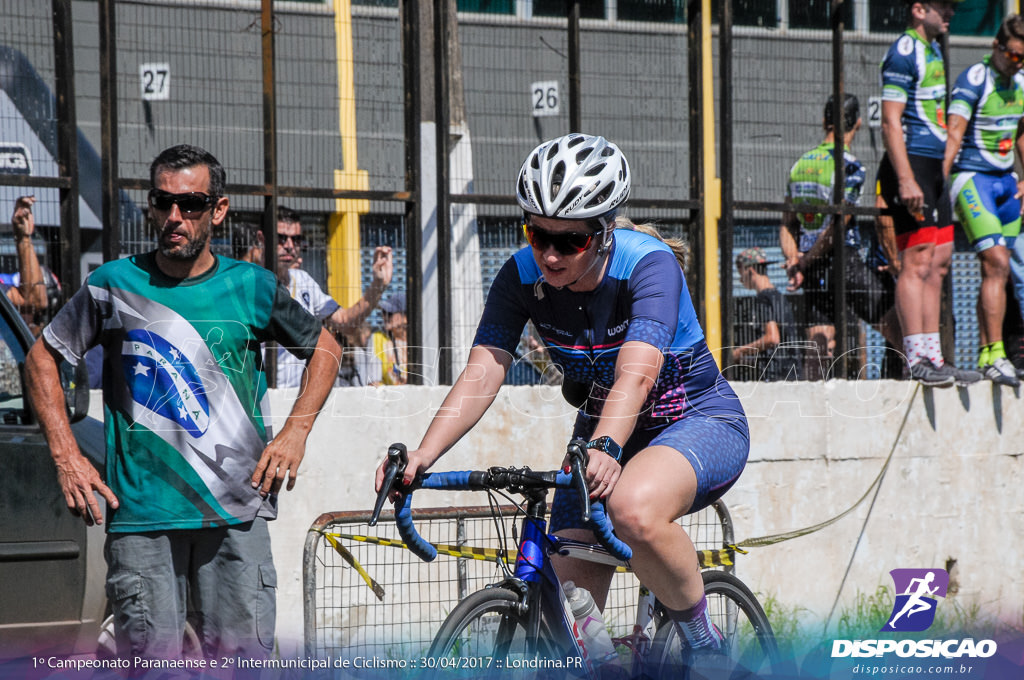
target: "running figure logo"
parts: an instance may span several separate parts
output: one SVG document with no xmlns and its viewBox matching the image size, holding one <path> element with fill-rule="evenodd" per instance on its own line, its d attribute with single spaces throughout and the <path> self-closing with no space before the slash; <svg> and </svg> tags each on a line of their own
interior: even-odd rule
<svg viewBox="0 0 1024 680">
<path fill-rule="evenodd" d="M 896 595 L 892 613 L 888 621 L 880 630 L 885 631 L 916 632 L 923 631 L 930 627 L 934 621 L 938 597 L 946 597 L 949 579 L 949 574 L 945 569 L 935 569 L 895 569 L 890 572 L 894 582 Z"/>
</svg>

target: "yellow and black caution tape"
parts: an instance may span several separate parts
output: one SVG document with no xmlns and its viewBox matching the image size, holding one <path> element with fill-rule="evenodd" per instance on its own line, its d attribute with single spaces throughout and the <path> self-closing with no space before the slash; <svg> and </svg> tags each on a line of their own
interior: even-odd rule
<svg viewBox="0 0 1024 680">
<path fill-rule="evenodd" d="M 346 547 L 339 540 L 348 540 L 401 549 L 409 549 L 403 541 L 371 536 L 355 534 L 321 532 L 334 549 L 349 565 L 353 567 L 380 600 L 384 598 L 384 590 L 365 570 Z M 454 557 L 473 559 L 483 561 L 497 561 L 507 553 L 493 548 L 476 547 L 467 545 L 459 546 L 442 543 L 430 543 L 438 553 Z M 733 565 L 736 552 L 744 554 L 748 551 L 736 545 L 728 545 L 718 550 L 697 550 L 698 562 L 702 568 Z M 615 570 L 623 573 L 631 570 L 628 566 L 618 565 Z"/>
<path fill-rule="evenodd" d="M 322 532 L 324 536 L 339 555 L 351 566 L 352 566 L 367 584 L 379 600 L 383 601 L 385 592 L 382 586 L 377 583 L 359 563 L 347 548 L 340 543 L 337 539 L 342 536 Z"/>
</svg>

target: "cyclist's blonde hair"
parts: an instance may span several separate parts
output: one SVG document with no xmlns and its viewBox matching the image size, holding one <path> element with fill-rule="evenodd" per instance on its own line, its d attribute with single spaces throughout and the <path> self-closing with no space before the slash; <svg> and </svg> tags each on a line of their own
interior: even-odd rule
<svg viewBox="0 0 1024 680">
<path fill-rule="evenodd" d="M 653 223 L 636 224 L 624 216 L 618 216 L 615 221 L 615 229 L 628 229 L 652 236 L 663 242 L 671 248 L 684 274 L 688 274 L 691 258 L 691 251 L 690 244 L 684 239 L 672 237 L 665 238 Z"/>
</svg>

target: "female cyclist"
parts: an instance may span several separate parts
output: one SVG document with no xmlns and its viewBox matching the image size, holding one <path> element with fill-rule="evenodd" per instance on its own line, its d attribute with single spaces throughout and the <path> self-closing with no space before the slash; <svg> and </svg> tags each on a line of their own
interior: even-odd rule
<svg viewBox="0 0 1024 680">
<path fill-rule="evenodd" d="M 615 229 L 616 215 L 630 191 L 630 170 L 621 150 L 601 137 L 573 133 L 541 144 L 524 161 L 517 185 L 517 200 L 525 212 L 523 228 L 529 245 L 506 262 L 492 285 L 467 364 L 432 421 L 418 449 L 411 451 L 404 477 L 406 483 L 428 468 L 474 426 L 496 397 L 527 319 L 533 321 L 554 362 L 560 365 L 567 384 L 586 387 L 574 434 L 589 441 L 588 485 L 593 496 L 605 499 L 618 536 L 633 549 L 632 569 L 668 609 L 691 647 L 718 647 L 721 639 L 709 621 L 695 548 L 676 518 L 704 507 L 722 495 L 738 479 L 747 459 L 749 440 L 746 419 L 739 400 L 718 369 L 699 327 L 680 267 L 671 248 L 657 238 L 629 229 Z M 561 557 L 555 565 L 560 578 L 586 587 L 603 604 L 612 574 L 611 568 Z M 593 535 L 584 527 L 573 491 L 558 490 L 551 506 L 551 530 L 570 537 L 593 541 Z M 383 463 L 375 478 L 379 490 L 385 472 Z"/>
</svg>

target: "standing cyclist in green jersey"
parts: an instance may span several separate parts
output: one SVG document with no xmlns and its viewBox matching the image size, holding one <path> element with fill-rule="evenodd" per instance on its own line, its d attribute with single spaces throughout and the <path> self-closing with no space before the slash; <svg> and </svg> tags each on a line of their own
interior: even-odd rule
<svg viewBox="0 0 1024 680">
<path fill-rule="evenodd" d="M 1011 14 L 1001 25 L 994 40 L 992 53 L 967 69 L 957 79 L 951 98 L 948 135 L 942 171 L 951 178 L 951 195 L 965 232 L 980 260 L 982 277 L 977 308 L 981 343 L 978 366 L 986 378 L 998 384 L 1015 387 L 1020 385 L 1014 366 L 1006 356 L 1002 333 L 1007 300 L 1006 285 L 1010 270 L 1011 253 L 1021 228 L 1021 197 L 1024 193 L 1024 185 L 1014 173 L 1014 158 L 1024 159 L 1024 139 L 1020 135 L 1021 120 L 1024 115 L 1024 75 L 1020 71 L 1024 57 L 1024 17 Z"/>
<path fill-rule="evenodd" d="M 256 265 L 211 254 L 210 231 L 225 220 L 229 208 L 223 168 L 211 154 L 197 147 L 182 145 L 163 150 L 150 167 L 149 219 L 157 235 L 157 250 L 102 265 L 60 311 L 27 356 L 28 392 L 49 445 L 69 509 L 90 524 L 105 521 L 94 491 L 103 496 L 109 507 L 104 555 L 108 565 L 106 589 L 113 611 L 118 655 L 151 659 L 180 658 L 187 611 L 198 615 L 197 630 L 207 657 L 266 657 L 273 647 L 276 606 L 276 581 L 267 523 L 277 515 L 277 495 L 286 478 L 292 489 L 310 429 L 337 375 L 340 350 L 333 337 L 278 284 L 274 273 Z M 104 347 L 103 388 L 107 450 L 104 478 L 81 454 L 70 430 L 57 371 L 62 358 L 76 365 L 91 346 Z M 302 389 L 282 430 L 273 438 L 268 428 L 266 383 L 259 344 L 272 340 L 294 349 L 309 361 Z"/>
<path fill-rule="evenodd" d="M 828 373 L 828 365 L 835 353 L 835 320 L 834 291 L 831 284 L 833 265 L 835 216 L 826 213 L 790 210 L 784 214 L 780 232 L 780 243 L 785 259 L 790 291 L 803 288 L 805 300 L 802 324 L 808 339 L 815 343 L 816 352 L 804 359 L 804 378 L 811 380 L 820 379 Z M 843 310 L 849 318 L 858 317 L 873 326 L 894 346 L 900 345 L 899 327 L 895 312 L 891 277 L 868 264 L 860 255 L 862 240 L 856 223 L 848 215 L 843 227 L 846 298 Z M 824 139 L 821 144 L 802 155 L 792 167 L 786 189 L 786 200 L 788 204 L 823 206 L 833 203 L 835 159 L 834 95 L 825 104 L 823 116 Z M 844 140 L 843 149 L 845 179 L 843 201 L 854 206 L 859 202 L 866 174 L 863 165 L 851 154 L 850 147 L 862 123 L 857 97 L 847 93 L 843 103 Z"/>
<path fill-rule="evenodd" d="M 967 383 L 977 380 L 977 373 L 958 369 L 945 363 L 941 350 L 939 332 L 942 286 L 951 262 L 953 247 L 952 211 L 944 186 L 942 167 L 946 141 L 945 97 L 946 93 L 944 61 L 936 39 L 947 31 L 954 12 L 954 1 L 908 2 L 908 28 L 890 47 L 882 63 L 882 132 L 886 150 L 878 171 L 879 194 L 891 209 L 901 264 L 896 286 L 896 304 L 903 336 L 903 347 L 913 378 L 925 386 L 950 387 L 956 382 Z"/>
</svg>

